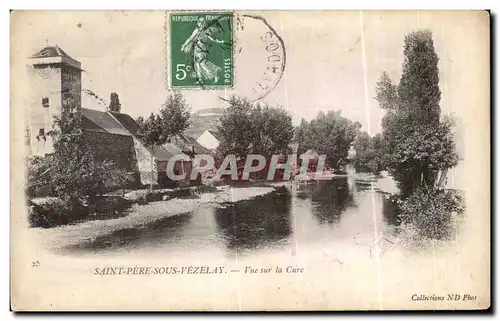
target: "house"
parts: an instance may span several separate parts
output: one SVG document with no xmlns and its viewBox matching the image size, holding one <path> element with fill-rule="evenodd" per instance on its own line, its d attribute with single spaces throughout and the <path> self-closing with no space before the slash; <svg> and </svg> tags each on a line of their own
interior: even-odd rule
<svg viewBox="0 0 500 321">
<path fill-rule="evenodd" d="M 197 142 L 202 146 L 212 151 L 214 151 L 219 146 L 220 142 L 219 136 L 218 133 L 212 130 L 206 130 L 205 132 L 198 137 Z"/>
<path fill-rule="evenodd" d="M 28 71 L 31 88 L 27 102 L 27 113 L 26 140 L 29 156 L 43 156 L 53 152 L 51 137 L 47 134 L 52 128 L 54 116 L 60 116 L 64 107 L 71 103 L 82 122 L 82 129 L 91 149 L 94 159 L 98 161 L 109 160 L 114 162 L 118 168 L 135 174 L 136 180 L 136 185 L 147 185 L 151 183 L 162 186 L 169 183 L 166 173 L 167 163 L 176 154 L 183 153 L 182 149 L 170 143 L 163 146 L 147 147 L 137 136 L 139 127 L 135 120 L 128 114 L 82 108 L 81 103 L 82 88 L 81 83 L 81 63 L 72 58 L 58 46 L 49 46 L 31 56 Z M 178 172 L 183 170 L 184 164 L 175 164 L 180 167 L 173 170 Z M 153 163 L 153 174 L 151 174 L 151 167 Z"/>
<path fill-rule="evenodd" d="M 349 160 L 353 160 L 356 156 L 356 150 L 354 149 L 354 145 L 352 144 L 349 149 L 348 152 L 348 154 L 347 159 Z"/>
<path fill-rule="evenodd" d="M 211 150 L 201 145 L 196 139 L 185 134 L 179 134 L 171 139 L 171 143 L 180 148 L 182 152 L 188 155 L 193 156 L 197 154 L 210 154 Z"/>
<path fill-rule="evenodd" d="M 316 172 L 319 159 L 320 156 L 319 153 L 312 149 L 309 149 L 300 155 L 299 160 L 298 162 L 299 164 L 298 168 L 300 169 L 301 165 L 302 165 L 302 158 L 305 158 L 309 159 L 308 164 L 307 172 Z"/>
<path fill-rule="evenodd" d="M 164 186 L 168 184 L 168 179 L 166 175 L 167 162 L 175 155 L 183 152 L 180 149 L 169 146 L 162 146 L 146 147 L 143 143 L 137 136 L 139 126 L 133 118 L 128 114 L 112 112 L 105 112 L 89 109 L 81 108 L 82 123 L 85 136 L 88 140 L 94 154 L 95 159 L 99 161 L 106 160 L 111 160 L 121 168 L 136 173 L 138 185 L 150 185 L 152 180 L 154 185 Z M 153 175 L 151 179 L 151 165 L 153 162 Z"/>
</svg>

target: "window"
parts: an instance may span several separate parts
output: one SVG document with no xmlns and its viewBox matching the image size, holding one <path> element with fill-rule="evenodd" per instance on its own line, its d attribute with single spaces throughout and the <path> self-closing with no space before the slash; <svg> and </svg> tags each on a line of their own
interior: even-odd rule
<svg viewBox="0 0 500 321">
<path fill-rule="evenodd" d="M 26 132 L 25 139 L 26 145 L 30 145 L 30 133 L 29 128 L 26 128 Z"/>
<path fill-rule="evenodd" d="M 42 97 L 42 105 L 44 108 L 48 108 L 49 106 L 49 99 L 48 97 L 44 97 L 43 99 Z"/>
<path fill-rule="evenodd" d="M 46 139 L 45 132 L 43 128 L 40 128 L 39 131 L 39 133 L 37 137 L 36 136 L 37 140 L 40 140 L 42 137 L 45 141 Z"/>
</svg>

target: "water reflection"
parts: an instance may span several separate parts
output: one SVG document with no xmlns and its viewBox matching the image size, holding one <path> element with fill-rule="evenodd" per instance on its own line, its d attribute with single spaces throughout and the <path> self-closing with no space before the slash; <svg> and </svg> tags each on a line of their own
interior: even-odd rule
<svg viewBox="0 0 500 321">
<path fill-rule="evenodd" d="M 382 209 L 384 220 L 390 225 L 398 226 L 400 223 L 399 217 L 397 211 L 397 207 L 394 198 L 390 198 L 386 193 L 382 203 L 383 205 L 383 209 Z"/>
<path fill-rule="evenodd" d="M 354 236 L 371 240 L 373 232 L 373 212 L 383 212 L 383 225 L 394 225 L 398 223 L 392 204 L 383 194 L 376 192 L 371 180 L 361 180 L 342 177 L 328 181 L 293 187 L 283 187 L 264 195 L 220 207 L 207 204 L 192 212 L 165 218 L 153 223 L 117 231 L 93 240 L 84 241 L 69 250 L 96 251 L 120 251 L 147 250 L 182 256 L 196 251 L 211 256 L 232 255 L 236 252 L 255 255 L 271 252 L 278 253 L 290 244 L 308 246 L 323 246 L 325 240 L 332 241 L 349 239 Z M 158 202 L 148 210 L 167 210 L 168 203 Z"/>
<path fill-rule="evenodd" d="M 328 224 L 330 225 L 338 223 L 343 212 L 347 209 L 355 206 L 353 195 L 353 191 L 349 187 L 347 178 L 337 178 L 333 180 L 325 182 L 320 182 L 305 187 L 305 190 L 301 191 L 300 190 L 301 198 L 309 197 L 311 200 L 311 211 L 320 224 Z"/>
<path fill-rule="evenodd" d="M 291 208 L 291 193 L 285 188 L 281 188 L 271 193 L 257 197 L 249 201 L 243 201 L 231 204 L 224 208 L 219 208 L 215 210 L 215 220 L 220 231 L 226 241 L 226 245 L 230 250 L 243 249 L 252 249 L 270 246 L 275 246 L 281 243 L 289 237 L 292 231 L 291 226 L 290 212 Z"/>
</svg>

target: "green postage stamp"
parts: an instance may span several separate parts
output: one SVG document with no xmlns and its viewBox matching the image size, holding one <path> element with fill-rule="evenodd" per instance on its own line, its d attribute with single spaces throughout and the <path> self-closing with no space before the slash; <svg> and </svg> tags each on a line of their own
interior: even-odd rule
<svg viewBox="0 0 500 321">
<path fill-rule="evenodd" d="M 172 12 L 167 15 L 168 48 L 169 60 L 167 75 L 169 87 L 173 89 L 180 88 L 209 88 L 233 87 L 234 81 L 233 36 L 233 12 L 208 12 Z"/>
</svg>

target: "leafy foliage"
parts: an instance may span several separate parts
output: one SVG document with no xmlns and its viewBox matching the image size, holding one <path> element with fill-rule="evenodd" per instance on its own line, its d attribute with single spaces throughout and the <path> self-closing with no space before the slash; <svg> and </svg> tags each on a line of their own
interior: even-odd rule
<svg viewBox="0 0 500 321">
<path fill-rule="evenodd" d="M 121 112 L 121 103 L 120 103 L 118 94 L 116 92 L 112 92 L 110 95 L 110 102 L 108 108 L 109 111 L 112 112 L 117 112 L 117 113 Z"/>
<path fill-rule="evenodd" d="M 170 138 L 187 130 L 190 124 L 190 108 L 183 96 L 179 91 L 174 91 L 173 95 L 169 95 L 166 102 L 162 106 L 159 113 L 160 117 L 159 119 L 163 129 L 163 133 L 164 137 Z"/>
<path fill-rule="evenodd" d="M 330 111 L 326 113 L 320 112 L 313 121 L 308 122 L 303 119 L 295 133 L 295 140 L 299 145 L 299 155 L 309 149 L 313 149 L 320 154 L 327 154 L 326 165 L 334 169 L 339 169 L 347 160 L 349 149 L 361 127 L 360 122 L 354 122 L 346 118 L 342 117 L 340 111 Z"/>
<path fill-rule="evenodd" d="M 189 107 L 186 102 L 181 93 L 176 91 L 173 95 L 169 95 L 166 102 L 162 106 L 158 114 L 151 113 L 149 117 L 145 120 L 143 117 L 139 117 L 137 121 L 139 128 L 137 135 L 147 147 L 163 145 L 165 143 L 172 137 L 185 131 L 190 126 L 190 114 Z"/>
<path fill-rule="evenodd" d="M 353 159 L 353 164 L 358 172 L 371 172 L 377 174 L 381 171 L 383 159 L 382 138 L 381 134 L 377 134 L 373 137 L 370 137 L 367 132 L 363 131 L 359 134 L 358 134 L 354 142 L 353 146 L 356 153 Z"/>
<path fill-rule="evenodd" d="M 60 197 L 63 201 L 72 206 L 77 206 L 92 196 L 99 195 L 111 189 L 122 187 L 133 181 L 132 177 L 124 171 L 116 167 L 113 163 L 108 161 L 98 162 L 94 161 L 91 148 L 88 143 L 83 132 L 81 118 L 74 105 L 66 105 L 60 117 L 54 117 L 53 129 L 48 133 L 52 138 L 54 152 L 44 157 L 35 157 L 28 161 L 28 193 L 33 193 L 33 187 L 40 186 L 46 186 L 52 191 L 54 195 Z"/>
<path fill-rule="evenodd" d="M 54 152 L 52 157 L 51 174 L 54 190 L 57 196 L 61 197 L 65 200 L 70 200 L 74 201 L 84 196 L 98 193 L 101 181 L 95 174 L 95 165 L 93 161 L 90 149 L 84 137 L 82 127 L 81 119 L 73 108 L 68 108 L 62 113 L 61 117 L 55 117 L 52 131 L 48 133 L 52 138 L 53 142 Z"/>
<path fill-rule="evenodd" d="M 245 156 L 249 154 L 258 154 L 266 156 L 276 154 L 281 154 L 286 152 L 293 137 L 293 128 L 291 115 L 285 109 L 259 104 L 251 104 L 247 99 L 243 98 L 232 97 L 230 101 L 229 107 L 225 109 L 222 116 L 217 130 L 220 137 L 220 144 L 217 151 L 222 155 L 235 154 L 239 156 Z"/>
<path fill-rule="evenodd" d="M 28 211 L 28 221 L 32 227 L 38 227 L 47 228 L 72 223 L 79 220 L 100 219 L 109 219 L 118 217 L 124 215 L 133 202 L 118 196 L 104 196 L 92 198 L 92 202 L 88 202 L 88 204 L 84 205 L 80 203 L 73 204 L 69 202 L 65 202 L 58 198 L 47 198 L 37 204 L 33 202 L 29 202 Z"/>
<path fill-rule="evenodd" d="M 451 219 L 453 213 L 461 214 L 464 210 L 464 204 L 463 197 L 453 190 L 431 189 L 419 188 L 412 193 L 408 198 L 402 201 L 400 205 L 401 215 L 401 222 L 406 225 L 413 226 L 420 236 L 430 239 L 441 239 L 448 238 L 452 230 Z"/>
<path fill-rule="evenodd" d="M 162 145 L 167 141 L 167 137 L 164 133 L 163 125 L 160 116 L 153 113 L 151 113 L 149 117 L 145 120 L 141 117 L 138 118 L 137 121 L 139 128 L 137 135 L 145 145 L 146 147 L 150 147 L 156 145 Z"/>
<path fill-rule="evenodd" d="M 413 191 L 421 187 L 430 188 L 434 187 L 439 171 L 455 166 L 458 160 L 451 129 L 453 124 L 449 119 L 441 119 L 439 103 L 441 96 L 439 88 L 439 81 L 438 58 L 434 50 L 432 36 L 430 31 L 424 30 L 411 33 L 406 37 L 404 47 L 405 59 L 403 65 L 403 71 L 399 85 L 393 85 L 387 74 L 383 73 L 376 86 L 376 97 L 381 108 L 385 109 L 387 113 L 382 120 L 383 136 L 384 164 L 398 184 L 404 198 L 410 196 Z"/>
<path fill-rule="evenodd" d="M 139 127 L 137 134 L 146 147 L 150 148 L 153 155 L 155 146 L 160 146 L 169 141 L 172 137 L 185 131 L 190 126 L 190 108 L 180 92 L 177 91 L 168 96 L 167 100 L 162 106 L 157 116 L 153 113 L 145 120 L 141 116 L 137 120 Z M 153 189 L 154 166 L 153 157 L 151 157 L 151 180 L 150 189 Z"/>
<path fill-rule="evenodd" d="M 164 133 L 163 123 L 159 115 L 156 115 L 152 112 L 149 117 L 145 121 L 141 116 L 137 120 L 139 127 L 137 134 L 146 147 L 149 147 L 151 152 L 151 158 L 150 171 L 151 175 L 150 190 L 154 189 L 153 188 L 154 180 L 153 182 L 155 164 L 154 163 L 153 157 L 155 146 L 160 146 L 167 142 L 167 137 Z"/>
<path fill-rule="evenodd" d="M 393 84 L 386 73 L 383 73 L 376 85 L 376 97 L 381 108 L 387 112 L 382 121 L 382 135 L 383 165 L 397 182 L 401 192 L 398 203 L 400 219 L 410 232 L 426 239 L 441 239 L 449 236 L 452 228 L 451 219 L 453 213 L 461 213 L 464 208 L 463 198 L 452 190 L 444 190 L 441 185 L 448 169 L 457 165 L 458 161 L 452 129 L 454 125 L 451 119 L 442 116 L 439 104 L 441 96 L 439 85 L 438 57 L 434 50 L 432 35 L 428 29 L 409 33 L 405 38 L 403 72 L 398 86 Z"/>
<path fill-rule="evenodd" d="M 93 91 L 89 89 L 84 88 L 83 90 L 82 88 L 82 92 L 87 95 L 91 97 L 92 97 L 97 100 L 98 104 L 102 105 L 102 106 L 106 107 L 108 106 L 106 102 L 103 98 L 98 95 Z"/>
<path fill-rule="evenodd" d="M 71 221 L 71 217 L 82 216 L 83 211 L 81 206 L 77 209 L 69 203 L 58 199 L 53 199 L 42 205 L 31 203 L 28 209 L 28 221 L 30 226 L 47 228 L 67 224 Z"/>
<path fill-rule="evenodd" d="M 53 194 L 51 182 L 51 173 L 52 155 L 45 156 L 47 157 L 33 156 L 27 160 L 27 171 L 28 175 L 27 180 L 27 194 L 29 197 L 33 197 L 37 195 L 49 195 Z"/>
</svg>

